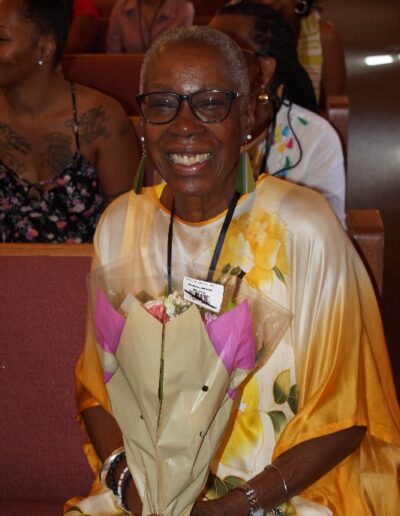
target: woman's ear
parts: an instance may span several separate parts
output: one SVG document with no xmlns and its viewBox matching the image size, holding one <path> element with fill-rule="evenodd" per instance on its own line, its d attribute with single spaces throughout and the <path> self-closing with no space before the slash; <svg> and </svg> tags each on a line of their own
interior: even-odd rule
<svg viewBox="0 0 400 516">
<path fill-rule="evenodd" d="M 53 63 L 54 55 L 56 51 L 56 43 L 54 37 L 50 35 L 45 35 L 40 37 L 38 44 L 39 58 L 43 61 L 48 63 L 49 62 Z"/>
<path fill-rule="evenodd" d="M 259 59 L 261 70 L 262 81 L 264 85 L 268 86 L 275 72 L 276 68 L 276 62 L 275 58 L 271 57 L 267 57 L 259 56 Z"/>
</svg>

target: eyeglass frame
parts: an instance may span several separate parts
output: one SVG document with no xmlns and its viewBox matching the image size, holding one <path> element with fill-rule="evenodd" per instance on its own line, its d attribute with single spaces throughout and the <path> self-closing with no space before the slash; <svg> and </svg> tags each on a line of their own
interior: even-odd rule
<svg viewBox="0 0 400 516">
<path fill-rule="evenodd" d="M 223 121 L 229 116 L 232 106 L 233 100 L 246 96 L 246 94 L 230 90 L 206 89 L 204 90 L 200 90 L 184 95 L 173 92 L 163 91 L 157 91 L 140 94 L 135 97 L 138 104 L 141 115 L 146 122 L 155 125 L 164 125 L 173 121 L 178 115 L 180 111 L 183 99 L 187 101 L 194 116 L 203 123 L 210 124 L 219 123 Z M 227 112 L 223 118 L 217 120 L 209 121 L 203 120 L 196 112 L 192 104 L 192 100 L 193 96 L 199 93 L 208 93 L 206 92 L 215 93 L 223 93 L 227 95 L 229 100 L 229 104 Z M 174 97 L 179 99 L 179 103 L 177 107 L 176 112 L 170 120 L 163 122 L 153 122 L 146 118 L 142 110 L 141 102 L 146 97 L 153 94 L 164 94 L 173 95 Z"/>
</svg>

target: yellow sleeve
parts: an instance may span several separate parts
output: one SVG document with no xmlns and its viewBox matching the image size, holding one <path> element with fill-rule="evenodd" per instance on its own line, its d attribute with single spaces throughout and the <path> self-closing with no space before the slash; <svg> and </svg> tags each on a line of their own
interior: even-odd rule
<svg viewBox="0 0 400 516">
<path fill-rule="evenodd" d="M 303 493 L 301 495 L 330 507 L 335 514 L 383 515 L 397 513 L 394 508 L 400 498 L 397 480 L 397 469 L 400 463 L 400 418 L 378 305 L 367 273 L 352 244 L 340 229 L 328 226 L 315 236 L 303 235 L 295 242 L 292 250 L 297 268 L 292 304 L 294 319 L 292 327 L 292 340 L 295 344 L 296 366 L 299 391 L 299 407 L 297 415 L 288 424 L 275 448 L 274 458 L 298 443 L 357 425 L 367 426 L 367 434 L 359 449 Z M 295 316 L 301 312 L 301 319 Z"/>
</svg>

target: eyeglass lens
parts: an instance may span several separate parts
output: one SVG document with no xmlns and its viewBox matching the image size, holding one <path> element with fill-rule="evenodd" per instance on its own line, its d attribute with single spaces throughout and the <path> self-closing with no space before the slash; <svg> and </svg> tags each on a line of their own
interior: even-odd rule
<svg viewBox="0 0 400 516">
<path fill-rule="evenodd" d="M 144 95 L 141 100 L 141 110 L 144 117 L 149 123 L 167 123 L 173 120 L 176 116 L 179 110 L 182 99 L 187 99 L 191 108 L 193 113 L 202 121 L 206 123 L 213 123 L 221 121 L 226 118 L 229 112 L 232 100 L 234 97 L 231 92 L 219 91 L 200 91 L 192 94 L 187 97 L 172 93 L 149 93 Z"/>
</svg>

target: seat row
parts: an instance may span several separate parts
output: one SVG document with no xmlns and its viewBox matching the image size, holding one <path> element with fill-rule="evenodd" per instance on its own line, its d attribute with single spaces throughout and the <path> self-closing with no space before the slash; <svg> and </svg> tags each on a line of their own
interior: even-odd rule
<svg viewBox="0 0 400 516">
<path fill-rule="evenodd" d="M 190 0 L 194 6 L 196 15 L 201 16 L 212 16 L 217 9 L 225 3 L 225 0 Z M 105 18 L 109 16 L 114 5 L 117 0 L 96 0 L 100 16 Z"/>
</svg>

